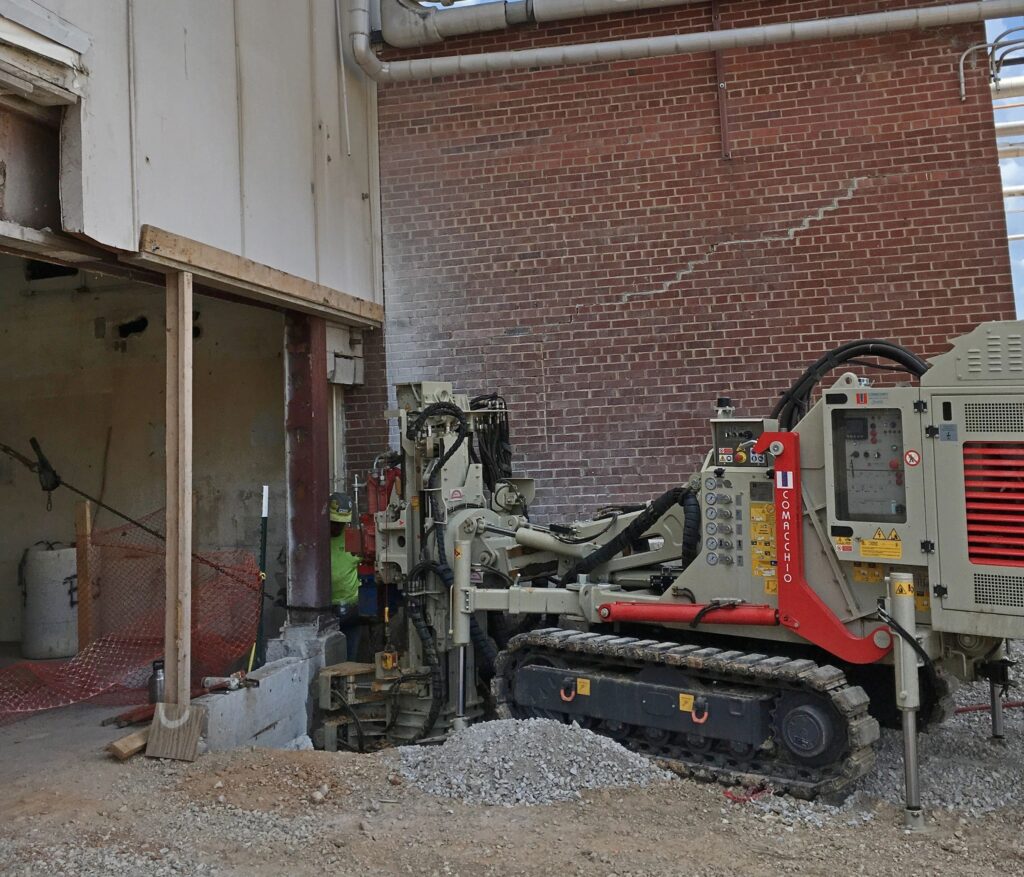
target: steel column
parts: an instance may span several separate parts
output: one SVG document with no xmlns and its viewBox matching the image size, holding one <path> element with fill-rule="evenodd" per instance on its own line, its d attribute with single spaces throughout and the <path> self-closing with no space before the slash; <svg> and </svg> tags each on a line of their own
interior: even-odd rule
<svg viewBox="0 0 1024 877">
<path fill-rule="evenodd" d="M 287 594 L 289 623 L 309 622 L 330 611 L 330 577 L 328 501 L 330 491 L 329 472 L 329 417 L 325 319 L 289 311 L 285 318 L 286 446 L 288 502 L 288 541 Z"/>
</svg>

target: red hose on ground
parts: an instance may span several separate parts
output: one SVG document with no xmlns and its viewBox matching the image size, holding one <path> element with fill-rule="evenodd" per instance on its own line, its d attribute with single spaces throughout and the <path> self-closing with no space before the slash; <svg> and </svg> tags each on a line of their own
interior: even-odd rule
<svg viewBox="0 0 1024 877">
<path fill-rule="evenodd" d="M 955 709 L 955 714 L 960 714 L 978 712 L 989 712 L 991 709 L 991 705 L 987 703 L 977 704 L 961 706 Z M 1003 709 L 1016 708 L 1020 708 L 1024 707 L 1024 701 L 1003 701 Z"/>
</svg>

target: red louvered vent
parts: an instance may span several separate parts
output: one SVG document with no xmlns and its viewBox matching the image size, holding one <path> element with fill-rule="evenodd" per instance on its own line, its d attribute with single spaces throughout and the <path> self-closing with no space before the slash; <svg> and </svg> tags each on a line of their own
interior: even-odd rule
<svg viewBox="0 0 1024 877">
<path fill-rule="evenodd" d="M 968 548 L 969 559 L 976 564 L 1024 567 L 1024 442 L 967 442 L 963 448 Z"/>
</svg>

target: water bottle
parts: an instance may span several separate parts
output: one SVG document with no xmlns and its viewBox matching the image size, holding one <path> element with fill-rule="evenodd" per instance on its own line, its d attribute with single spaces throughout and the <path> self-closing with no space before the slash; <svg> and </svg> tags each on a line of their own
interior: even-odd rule
<svg viewBox="0 0 1024 877">
<path fill-rule="evenodd" d="M 149 702 L 153 704 L 164 702 L 165 684 L 164 659 L 154 660 L 152 666 L 152 672 L 148 680 L 148 690 Z"/>
</svg>

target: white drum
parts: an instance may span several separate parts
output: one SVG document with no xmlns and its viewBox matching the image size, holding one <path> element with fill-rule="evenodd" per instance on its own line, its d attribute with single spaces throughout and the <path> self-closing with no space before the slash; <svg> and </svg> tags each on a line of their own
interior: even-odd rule
<svg viewBox="0 0 1024 877">
<path fill-rule="evenodd" d="M 77 626 L 76 549 L 63 547 L 53 548 L 40 544 L 29 549 L 25 555 L 23 571 L 23 582 L 25 590 L 25 604 L 23 609 L 21 650 L 24 658 L 45 659 L 74 656 L 77 651 Z"/>
</svg>

